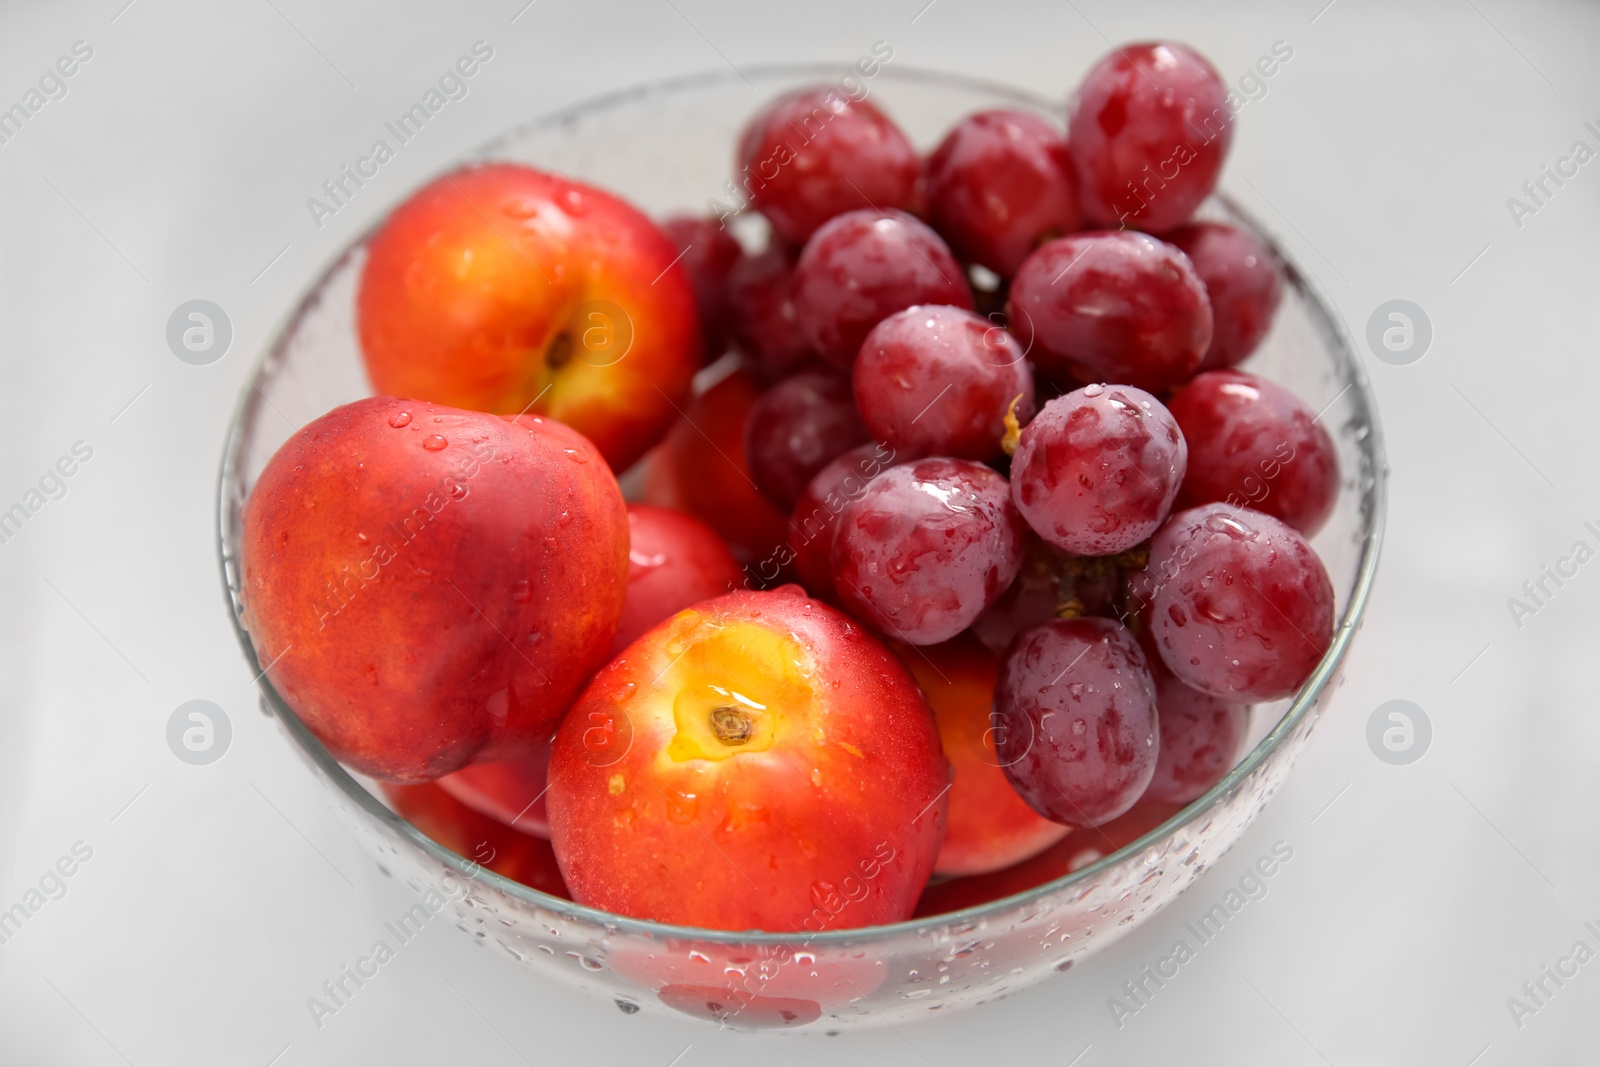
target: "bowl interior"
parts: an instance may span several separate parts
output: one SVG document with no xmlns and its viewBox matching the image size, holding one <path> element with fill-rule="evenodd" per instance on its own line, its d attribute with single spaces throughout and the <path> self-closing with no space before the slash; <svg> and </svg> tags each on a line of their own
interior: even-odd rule
<svg viewBox="0 0 1600 1067">
<path fill-rule="evenodd" d="M 650 214 L 721 211 L 737 206 L 741 197 L 730 181 L 735 137 L 750 113 L 775 94 L 799 86 L 828 82 L 859 97 L 863 90 L 899 122 L 921 151 L 930 150 L 955 119 L 978 110 L 999 107 L 1026 109 L 1061 121 L 1060 104 L 988 82 L 886 66 L 873 78 L 842 82 L 849 70 L 844 64 L 745 68 L 744 76 L 722 71 L 648 85 L 605 97 L 519 125 L 450 167 L 485 159 L 522 161 L 619 192 Z M 1286 256 L 1290 283 L 1270 335 L 1244 368 L 1286 385 L 1311 405 L 1336 442 L 1342 474 L 1341 494 L 1334 514 L 1314 541 L 1338 593 L 1337 630 L 1328 654 L 1295 698 L 1256 708 L 1248 752 L 1224 780 L 1180 813 L 1131 845 L 1055 882 L 1013 897 L 956 913 L 884 927 L 829 931 L 809 939 L 818 942 L 870 939 L 881 934 L 982 918 L 1094 880 L 1103 870 L 1204 818 L 1217 802 L 1238 792 L 1253 773 L 1300 725 L 1339 670 L 1375 574 L 1384 510 L 1384 471 L 1379 429 L 1369 383 L 1335 316 Z M 219 489 L 219 539 L 223 574 L 233 624 L 264 696 L 307 757 L 352 803 L 455 871 L 550 912 L 640 933 L 754 944 L 793 937 L 677 928 L 597 912 L 509 881 L 434 843 L 388 809 L 369 787 L 339 765 L 302 725 L 265 678 L 240 621 L 239 535 L 241 506 L 264 465 L 289 436 L 330 409 L 373 393 L 364 371 L 355 330 L 355 297 L 370 231 L 340 251 L 277 330 L 244 390 L 226 442 Z M 1200 214 L 1249 228 L 1276 248 L 1270 234 L 1223 195 L 1208 201 Z"/>
</svg>

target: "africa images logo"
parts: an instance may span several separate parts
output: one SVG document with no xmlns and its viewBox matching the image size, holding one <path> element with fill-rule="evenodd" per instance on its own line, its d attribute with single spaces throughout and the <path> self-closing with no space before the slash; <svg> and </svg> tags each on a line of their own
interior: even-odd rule
<svg viewBox="0 0 1600 1067">
<path fill-rule="evenodd" d="M 396 157 L 398 150 L 420 134 L 425 125 L 450 102 L 465 99 L 470 91 L 469 81 L 494 57 L 494 49 L 483 40 L 472 43 L 470 54 L 462 56 L 438 78 L 436 86 L 430 86 L 420 100 L 401 113 L 393 122 L 384 122 L 384 128 L 396 143 L 392 147 L 386 137 L 375 140 L 365 155 L 346 165 L 321 186 L 322 197 L 312 196 L 305 201 L 311 218 L 318 229 L 323 227 L 325 218 L 336 214 L 350 202 L 368 181 L 377 177 L 382 166 Z"/>
</svg>

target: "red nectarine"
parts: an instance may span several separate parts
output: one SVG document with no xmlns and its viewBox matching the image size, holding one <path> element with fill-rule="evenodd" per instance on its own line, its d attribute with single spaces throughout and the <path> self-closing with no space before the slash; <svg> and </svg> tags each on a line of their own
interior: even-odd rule
<svg viewBox="0 0 1600 1067">
<path fill-rule="evenodd" d="M 745 450 L 746 415 L 763 387 L 748 370 L 735 369 L 692 400 L 648 464 L 645 493 L 647 503 L 680 508 L 706 522 L 724 538 L 741 562 L 750 565 L 750 583 L 774 581 L 781 571 L 773 559 L 776 550 L 787 543 L 788 519 L 758 490 L 751 476 Z"/>
<path fill-rule="evenodd" d="M 595 677 L 557 733 L 550 771 L 551 836 L 574 898 L 590 906 L 655 921 L 722 929 L 812 932 L 904 920 L 928 876 L 943 834 L 949 774 L 932 717 L 910 677 L 889 651 L 851 619 L 789 586 L 770 592 L 738 591 L 685 610 L 643 636 Z"/>
<path fill-rule="evenodd" d="M 688 395 L 692 376 L 702 360 L 694 292 L 674 246 L 651 220 L 611 193 L 520 165 L 496 162 L 458 170 L 421 189 L 395 211 L 371 241 L 358 295 L 359 333 L 369 375 L 378 392 L 504 414 L 532 411 L 567 423 L 591 439 L 615 471 L 625 470 L 659 439 Z"/>
<path fill-rule="evenodd" d="M 547 739 L 535 748 L 503 760 L 485 763 L 476 763 L 438 779 L 436 784 L 452 797 L 475 811 L 523 832 L 547 839 L 550 835 L 548 816 L 544 798 L 547 788 L 551 741 Z"/>
<path fill-rule="evenodd" d="M 740 587 L 745 574 L 718 534 L 701 520 L 679 510 L 635 503 L 627 506 L 630 537 L 628 582 L 623 612 L 612 645 L 612 656 L 617 655 L 644 632 L 680 610 Z"/>
<path fill-rule="evenodd" d="M 533 746 L 547 736 L 590 674 L 604 662 L 622 608 L 627 570 L 627 517 L 618 485 L 592 444 L 565 425 L 537 417 L 509 418 L 378 396 L 336 408 L 292 436 L 267 463 L 243 508 L 241 546 L 243 621 L 271 683 L 337 759 L 374 778 L 417 782 Z"/>
<path fill-rule="evenodd" d="M 405 785 L 387 783 L 381 788 L 395 810 L 424 834 L 445 847 L 495 873 L 561 899 L 571 899 L 548 841 L 520 832 L 459 802 L 436 783 Z"/>
</svg>

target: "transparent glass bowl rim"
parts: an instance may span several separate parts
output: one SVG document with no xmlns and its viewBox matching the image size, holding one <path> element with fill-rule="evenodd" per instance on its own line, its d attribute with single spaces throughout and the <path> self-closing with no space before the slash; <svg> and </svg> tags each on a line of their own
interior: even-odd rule
<svg viewBox="0 0 1600 1067">
<path fill-rule="evenodd" d="M 267 679 L 234 606 L 228 575 L 229 486 L 237 479 L 247 414 L 273 358 L 335 270 L 384 223 L 382 217 L 331 255 L 261 348 L 230 421 L 219 478 L 217 522 L 219 557 L 229 617 L 261 691 L 307 756 L 357 807 L 460 875 L 570 920 L 656 939 L 677 939 L 733 946 L 788 946 L 801 936 L 808 946 L 850 945 L 994 919 L 1081 884 L 1206 816 L 1213 805 L 1254 772 L 1295 730 L 1315 706 L 1340 667 L 1366 607 L 1377 570 L 1386 510 L 1386 464 L 1376 403 L 1367 374 L 1331 304 L 1249 213 L 1220 191 L 1215 194 L 1271 246 L 1284 266 L 1290 287 L 1302 294 L 1323 336 L 1347 371 L 1355 411 L 1369 431 L 1360 444 L 1372 480 L 1363 487 L 1360 511 L 1365 520 L 1355 583 L 1330 647 L 1272 730 L 1219 782 L 1184 809 L 1128 845 L 1068 875 L 1013 895 L 955 911 L 895 923 L 806 934 L 712 929 L 665 924 L 602 911 L 544 893 L 489 871 L 437 843 L 390 809 L 352 777 L 303 724 Z M 815 78 L 820 82 L 834 79 L 842 67 L 821 62 L 749 65 L 738 71 L 720 69 L 650 81 L 587 99 L 515 125 L 435 172 L 405 194 L 468 163 L 494 157 L 507 144 L 526 134 L 652 96 L 674 94 L 744 78 L 745 73 L 778 79 Z M 1027 108 L 1060 114 L 1060 103 L 996 81 L 918 68 L 883 68 L 878 76 L 897 82 L 930 83 L 965 88 Z"/>
</svg>

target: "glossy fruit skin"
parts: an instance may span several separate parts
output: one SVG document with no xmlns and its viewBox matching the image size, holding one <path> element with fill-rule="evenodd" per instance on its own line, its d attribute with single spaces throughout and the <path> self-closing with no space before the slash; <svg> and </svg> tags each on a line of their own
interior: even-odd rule
<svg viewBox="0 0 1600 1067">
<path fill-rule="evenodd" d="M 1191 462 L 1176 504 L 1180 509 L 1218 501 L 1276 516 L 1310 538 L 1323 526 L 1338 501 L 1339 475 L 1337 453 L 1331 437 L 1310 407 L 1284 387 L 1255 375 L 1234 370 L 1205 371 L 1173 395 L 1170 409 L 1190 444 Z"/>
<path fill-rule="evenodd" d="M 627 569 L 627 518 L 619 487 L 593 445 L 566 425 L 534 416 L 512 418 L 376 396 L 334 409 L 291 437 L 266 465 L 243 508 L 241 544 L 243 623 L 274 687 L 336 758 L 368 776 L 393 781 L 421 781 L 531 747 L 549 735 L 587 676 L 603 663 L 622 608 Z"/>
<path fill-rule="evenodd" d="M 1022 348 L 1006 329 L 967 310 L 950 306 L 916 305 L 884 318 L 866 337 L 851 372 L 855 404 L 873 439 L 888 443 L 905 456 L 941 455 L 984 461 L 1001 457 L 1006 415 L 1015 400 L 1017 419 L 1024 424 L 1033 417 L 1034 385 Z"/>
<path fill-rule="evenodd" d="M 1068 147 L 1076 168 L 1084 213 L 1092 224 L 1112 229 L 1123 225 L 1162 233 L 1185 222 L 1213 190 L 1231 142 L 1234 122 L 1226 85 L 1208 61 L 1185 45 L 1172 42 L 1150 42 L 1119 47 L 1099 60 L 1085 77 L 1069 103 Z"/>
<path fill-rule="evenodd" d="M 879 474 L 840 514 L 830 554 L 836 592 L 846 607 L 890 637 L 916 646 L 948 641 L 969 626 L 1013 582 L 1021 565 L 1024 525 L 1011 500 L 1006 480 L 988 467 L 968 460 L 934 458 L 911 461 Z"/>
<path fill-rule="evenodd" d="M 776 235 L 789 245 L 802 245 L 823 223 L 847 211 L 869 205 L 887 209 L 911 207 L 920 173 L 918 154 L 899 128 L 876 106 L 863 100 L 853 101 L 828 88 L 810 88 L 787 93 L 757 112 L 741 135 L 738 148 L 739 181 L 748 187 L 755 207 L 769 220 Z"/>
<path fill-rule="evenodd" d="M 795 267 L 795 305 L 800 326 L 817 354 L 838 367 L 850 369 L 870 329 L 893 313 L 917 304 L 951 305 L 971 311 L 974 302 L 965 275 L 943 240 L 929 226 L 903 211 L 864 209 L 841 214 L 822 225 L 806 244 Z"/>
<path fill-rule="evenodd" d="M 745 450 L 755 483 L 780 510 L 788 512 L 815 474 L 838 455 L 868 440 L 868 432 L 856 410 L 848 379 L 831 370 L 803 371 L 782 380 L 762 394 L 750 407 L 745 426 Z"/>
<path fill-rule="evenodd" d="M 560 899 L 573 899 L 563 880 L 551 844 L 544 838 L 524 833 L 455 799 L 437 782 L 408 785 L 384 783 L 381 790 L 397 812 L 428 837 L 461 856 L 493 872 Z"/>
<path fill-rule="evenodd" d="M 437 780 L 436 784 L 453 798 L 477 812 L 524 833 L 547 839 L 550 835 L 547 810 L 544 801 L 550 755 L 550 741 L 548 737 L 535 748 L 500 761 L 472 764 Z"/>
<path fill-rule="evenodd" d="M 946 833 L 934 870 L 943 875 L 979 875 L 1010 866 L 1049 847 L 1069 832 L 1069 828 L 1039 816 L 1019 797 L 1002 771 L 995 743 L 997 733 L 991 714 L 1000 658 L 967 633 L 926 649 L 903 644 L 893 648 L 922 690 L 938 724 L 943 752 L 953 768 Z"/>
<path fill-rule="evenodd" d="M 1009 304 L 1012 331 L 1034 340 L 1029 356 L 1041 370 L 1087 382 L 1110 382 L 1158 392 L 1186 381 L 1196 372 L 1209 345 L 1214 326 L 1206 289 L 1181 249 L 1143 233 L 1101 231 L 1067 236 L 1043 245 L 1025 260 L 1011 286 Z"/>
<path fill-rule="evenodd" d="M 609 193 L 520 165 L 501 163 L 471 166 L 432 182 L 396 209 L 371 240 L 357 296 L 358 329 L 367 370 L 376 392 L 503 414 L 531 413 L 555 418 L 590 438 L 615 471 L 625 470 L 659 439 L 688 395 L 692 375 L 701 362 L 701 341 L 691 281 L 671 242 L 650 219 Z"/>
<path fill-rule="evenodd" d="M 1185 251 L 1206 289 L 1213 313 L 1215 329 L 1200 369 L 1211 370 L 1235 366 L 1252 354 L 1268 334 L 1283 291 L 1284 271 L 1273 252 L 1252 235 L 1240 229 L 1213 221 L 1186 225 L 1164 235 L 1165 239 Z"/>
<path fill-rule="evenodd" d="M 1313 550 L 1296 530 L 1272 516 L 1216 502 L 1174 513 L 1151 541 L 1148 567 L 1134 575 L 1130 591 L 1141 621 L 1164 664 L 1183 684 L 1234 703 L 1263 703 L 1292 695 L 1309 676 L 1333 641 L 1334 594 L 1327 572 Z"/>
<path fill-rule="evenodd" d="M 996 108 L 966 117 L 954 126 L 927 161 L 928 220 L 961 258 L 978 263 L 1004 277 L 1012 276 L 1040 238 L 1060 236 L 1082 228 L 1076 170 L 1068 154 L 1064 136 L 1048 121 L 1034 113 Z"/>
<path fill-rule="evenodd" d="M 731 331 L 741 350 L 754 361 L 768 378 L 777 379 L 787 376 L 814 358 L 810 344 L 799 324 L 794 304 L 793 263 L 781 248 L 773 247 L 755 255 L 743 254 L 730 269 L 727 285 Z"/>
<path fill-rule="evenodd" d="M 1150 781 L 1157 763 L 1159 735 L 1155 686 L 1144 655 L 1134 637 L 1120 623 L 1098 617 L 1049 622 L 1020 633 L 1006 653 L 995 692 L 997 751 L 1008 779 L 1023 799 L 1039 814 L 1069 826 L 1097 826 L 1131 809 Z"/>
<path fill-rule="evenodd" d="M 725 351 L 728 338 L 728 276 L 734 264 L 741 256 L 741 247 L 724 225 L 715 218 L 680 215 L 662 220 L 660 229 L 681 256 L 678 262 L 687 274 L 694 294 L 701 331 L 705 364 L 713 362 Z"/>
<path fill-rule="evenodd" d="M 847 451 L 825 465 L 813 478 L 796 502 L 789 524 L 789 544 L 795 570 L 801 582 L 812 596 L 834 604 L 837 599 L 832 575 L 831 548 L 838 518 L 847 504 L 863 492 L 867 483 L 900 459 L 894 449 L 887 444 L 870 442 Z"/>
<path fill-rule="evenodd" d="M 1239 747 L 1248 730 L 1250 706 L 1234 704 L 1187 687 L 1163 668 L 1155 672 L 1160 724 L 1160 750 L 1155 772 L 1144 796 L 1146 800 L 1185 805 L 1197 799 L 1227 774 L 1236 763 Z"/>
<path fill-rule="evenodd" d="M 755 487 L 745 450 L 745 426 L 748 413 L 763 389 L 760 379 L 742 367 L 731 372 L 685 406 L 682 418 L 674 424 L 659 449 L 652 455 L 646 474 L 644 497 L 648 504 L 681 509 L 704 521 L 723 537 L 737 559 L 759 571 L 758 580 L 771 581 L 779 576 L 776 563 L 765 569 L 758 565 L 771 559 L 774 549 L 787 543 L 787 518 Z"/>
<path fill-rule="evenodd" d="M 742 586 L 744 572 L 722 539 L 704 522 L 682 511 L 633 502 L 627 508 L 630 539 L 628 580 L 624 607 L 611 648 L 613 658 L 647 630 L 684 608 Z"/>
<path fill-rule="evenodd" d="M 914 915 L 919 918 L 937 915 L 989 903 L 1029 891 L 1072 873 L 1131 844 L 1181 811 L 1181 805 L 1163 804 L 1142 797 L 1128 812 L 1100 826 L 1073 830 L 1067 836 L 1037 855 L 1009 867 L 987 874 L 955 878 L 928 885 L 919 901 Z"/>
<path fill-rule="evenodd" d="M 904 920 L 929 875 L 944 832 L 949 774 L 932 717 L 913 681 L 893 655 L 850 618 L 788 586 L 772 592 L 736 592 L 695 606 L 653 629 L 597 674 L 556 735 L 548 796 L 553 840 L 567 883 L 580 903 L 633 917 L 716 929 L 814 932 Z M 735 713 L 745 728 L 742 742 L 724 743 L 716 716 Z"/>
<path fill-rule="evenodd" d="M 1012 462 L 1010 484 L 1016 507 L 1033 530 L 1055 547 L 1076 555 L 1101 556 L 1123 552 L 1151 537 L 1170 511 L 1184 477 L 1189 457 L 1184 437 L 1168 409 L 1148 393 L 1132 387 L 1091 385 L 1051 401 L 1022 432 Z"/>
</svg>

